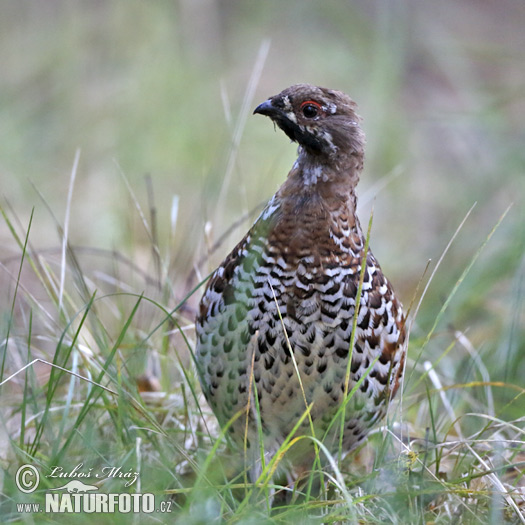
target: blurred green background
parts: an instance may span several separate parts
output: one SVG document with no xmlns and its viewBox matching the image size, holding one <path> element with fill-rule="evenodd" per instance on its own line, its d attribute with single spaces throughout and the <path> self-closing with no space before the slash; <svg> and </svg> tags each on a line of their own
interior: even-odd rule
<svg viewBox="0 0 525 525">
<path fill-rule="evenodd" d="M 525 222 L 523 207 L 525 178 L 525 5 L 522 0 L 448 1 L 413 0 L 353 1 L 252 1 L 214 0 L 142 1 L 20 0 L 0 3 L 0 182 L 2 206 L 26 228 L 32 208 L 36 208 L 30 239 L 37 249 L 55 249 L 61 244 L 53 216 L 63 225 L 69 183 L 76 149 L 82 150 L 73 194 L 69 233 L 71 245 L 123 252 L 147 273 L 152 269 L 149 242 L 125 181 L 146 211 L 155 202 L 161 251 L 169 254 L 169 272 L 181 299 L 194 264 L 206 254 L 206 244 L 215 241 L 233 223 L 272 195 L 284 178 L 295 157 L 295 147 L 266 120 L 250 115 L 255 105 L 293 83 L 306 82 L 346 91 L 358 102 L 368 140 L 365 170 L 359 187 L 361 222 L 366 224 L 372 204 L 375 210 L 371 246 L 407 306 L 429 258 L 435 263 L 470 207 L 478 202 L 435 277 L 416 323 L 413 338 L 427 332 L 453 285 L 506 208 L 514 205 L 461 287 L 428 349 L 429 357 L 440 355 L 457 329 L 467 333 L 485 361 L 496 364 L 497 373 L 516 382 L 525 375 L 523 325 Z M 246 231 L 254 217 L 252 213 L 231 234 L 201 269 L 205 275 Z M 21 254 L 4 222 L 0 223 L 0 262 L 7 264 Z M 173 196 L 179 196 L 177 223 L 171 222 Z M 445 366 L 459 366 L 455 349 Z M 212 228 L 207 238 L 203 231 L 208 220 Z M 95 258 L 88 263 L 95 269 L 102 263 Z"/>
</svg>

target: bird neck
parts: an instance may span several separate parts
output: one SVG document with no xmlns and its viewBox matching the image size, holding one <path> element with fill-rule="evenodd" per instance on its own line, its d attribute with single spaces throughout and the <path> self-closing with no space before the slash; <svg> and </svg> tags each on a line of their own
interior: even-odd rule
<svg viewBox="0 0 525 525">
<path fill-rule="evenodd" d="M 322 182 L 336 182 L 343 181 L 350 184 L 353 188 L 357 185 L 363 165 L 363 153 L 357 152 L 347 153 L 343 155 L 339 154 L 329 155 L 311 153 L 301 145 L 298 149 L 298 157 L 289 175 L 300 176 L 305 186 L 312 186 Z"/>
<path fill-rule="evenodd" d="M 356 202 L 355 188 L 358 183 L 363 164 L 363 156 L 355 153 L 333 156 L 318 155 L 308 152 L 304 147 L 299 147 L 298 157 L 291 170 L 283 188 L 286 194 L 306 197 L 314 195 L 322 200 L 329 200 L 334 198 L 339 202 L 344 199 L 355 211 Z"/>
</svg>

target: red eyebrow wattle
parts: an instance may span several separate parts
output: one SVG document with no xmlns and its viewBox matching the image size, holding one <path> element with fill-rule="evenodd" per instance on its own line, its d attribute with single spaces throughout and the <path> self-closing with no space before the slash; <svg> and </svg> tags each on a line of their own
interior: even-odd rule
<svg viewBox="0 0 525 525">
<path fill-rule="evenodd" d="M 312 100 L 307 100 L 302 103 L 300 107 L 301 109 L 307 105 L 313 105 L 320 109 L 322 109 L 322 106 L 318 103 Z"/>
</svg>

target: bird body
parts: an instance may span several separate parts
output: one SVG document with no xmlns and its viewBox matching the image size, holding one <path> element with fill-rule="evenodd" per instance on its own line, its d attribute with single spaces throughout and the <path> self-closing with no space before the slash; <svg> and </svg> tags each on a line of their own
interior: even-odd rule
<svg viewBox="0 0 525 525">
<path fill-rule="evenodd" d="M 257 450 L 259 417 L 265 451 L 275 452 L 311 404 L 310 414 L 316 438 L 323 440 L 331 450 L 336 450 L 339 442 L 340 423 L 334 424 L 333 420 L 347 393 L 366 375 L 346 406 L 342 451 L 348 452 L 363 440 L 371 426 L 384 416 L 388 401 L 396 392 L 403 369 L 405 330 L 402 307 L 370 249 L 365 253 L 365 239 L 356 214 L 356 186 L 363 163 L 364 134 L 359 126 L 355 103 L 344 93 L 299 83 L 260 105 L 254 112 L 269 116 L 292 140 L 299 142 L 299 155 L 285 182 L 269 202 L 253 226 L 211 276 L 202 299 L 196 323 L 197 339 L 196 355 L 203 392 L 222 426 L 241 410 L 248 417 L 239 417 L 229 429 L 234 440 Z M 352 351 L 350 347 L 362 263 L 365 267 Z M 293 465 L 306 464 L 311 458 L 300 445 L 290 457 Z M 300 434 L 311 434 L 309 419 L 304 418 Z M 350 354 L 351 359 L 349 383 L 345 385 Z"/>
</svg>

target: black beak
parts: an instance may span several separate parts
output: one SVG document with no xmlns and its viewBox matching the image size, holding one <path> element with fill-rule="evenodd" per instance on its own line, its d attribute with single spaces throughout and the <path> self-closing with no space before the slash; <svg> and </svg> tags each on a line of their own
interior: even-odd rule
<svg viewBox="0 0 525 525">
<path fill-rule="evenodd" d="M 253 114 L 260 114 L 266 116 L 270 116 L 275 115 L 276 111 L 276 109 L 273 105 L 271 99 L 268 99 L 255 108 Z"/>
</svg>

